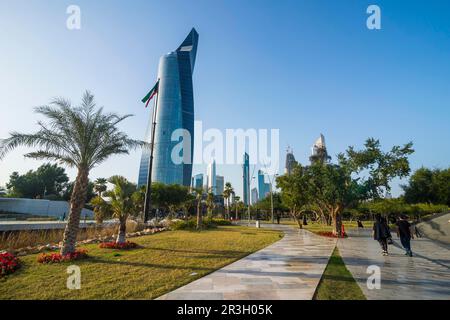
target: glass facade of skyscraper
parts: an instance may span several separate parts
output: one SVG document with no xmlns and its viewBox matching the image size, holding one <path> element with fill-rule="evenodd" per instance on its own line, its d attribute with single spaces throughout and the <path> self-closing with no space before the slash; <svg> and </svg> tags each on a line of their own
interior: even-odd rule
<svg viewBox="0 0 450 320">
<path fill-rule="evenodd" d="M 261 200 L 265 198 L 270 192 L 270 185 L 267 183 L 265 183 L 264 173 L 260 170 L 258 170 L 258 182 L 259 196 L 259 200 Z"/>
<path fill-rule="evenodd" d="M 193 183 L 192 187 L 196 189 L 203 189 L 203 174 L 198 174 L 193 177 Z"/>
<path fill-rule="evenodd" d="M 169 53 L 160 58 L 158 74 L 159 84 L 157 115 L 156 120 L 154 154 L 152 176 L 152 181 L 168 184 L 178 184 L 187 186 L 191 185 L 192 169 L 192 162 L 194 146 L 194 109 L 192 75 L 194 69 L 198 40 L 198 33 L 193 29 L 176 51 Z M 173 148 L 182 141 L 172 141 L 172 133 L 178 129 L 186 129 L 190 134 L 190 142 L 183 145 L 191 150 L 182 150 L 179 156 L 183 158 L 183 152 L 189 151 L 190 157 L 189 163 L 178 164 L 172 160 Z M 139 173 L 138 186 L 147 184 L 147 178 L 150 154 L 149 149 L 143 149 Z M 150 135 L 146 139 L 150 140 Z"/>
<path fill-rule="evenodd" d="M 246 153 L 244 153 L 243 162 L 243 201 L 245 205 L 249 205 L 250 203 L 250 174 L 249 169 L 250 171 L 249 160 L 249 155 Z"/>
</svg>

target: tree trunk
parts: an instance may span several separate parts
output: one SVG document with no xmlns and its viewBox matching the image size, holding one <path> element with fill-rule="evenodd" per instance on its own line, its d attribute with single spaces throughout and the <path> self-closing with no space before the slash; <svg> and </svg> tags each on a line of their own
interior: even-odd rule
<svg viewBox="0 0 450 320">
<path fill-rule="evenodd" d="M 333 211 L 332 218 L 332 224 L 333 230 L 332 228 L 333 235 L 334 235 L 340 238 L 341 237 L 341 233 L 342 223 L 340 214 L 337 211 Z"/>
<path fill-rule="evenodd" d="M 201 207 L 200 202 L 197 206 L 197 225 L 196 227 L 198 230 L 201 229 L 202 225 L 202 218 Z"/>
<path fill-rule="evenodd" d="M 116 239 L 116 243 L 121 244 L 126 242 L 126 219 L 122 219 L 121 217 L 120 222 L 120 223 L 118 235 Z"/>
<path fill-rule="evenodd" d="M 66 227 L 64 232 L 63 243 L 60 251 L 61 255 L 66 255 L 75 252 L 77 235 L 79 228 L 80 218 L 81 212 L 85 204 L 87 192 L 88 184 L 88 180 L 89 170 L 86 168 L 78 168 L 78 172 L 73 189 L 70 201 L 70 210 Z"/>
<path fill-rule="evenodd" d="M 299 227 L 299 229 L 303 229 L 303 225 L 302 224 L 301 219 L 298 218 L 296 213 L 295 212 L 291 212 L 291 215 L 298 225 Z"/>
</svg>

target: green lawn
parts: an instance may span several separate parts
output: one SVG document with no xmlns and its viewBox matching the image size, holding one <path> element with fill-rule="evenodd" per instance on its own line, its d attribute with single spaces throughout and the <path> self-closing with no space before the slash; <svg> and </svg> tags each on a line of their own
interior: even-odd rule
<svg viewBox="0 0 450 320">
<path fill-rule="evenodd" d="M 316 300 L 364 300 L 366 299 L 362 291 L 345 265 L 341 257 L 337 248 L 335 248 L 316 291 L 314 298 Z"/>
<path fill-rule="evenodd" d="M 101 249 L 96 245 L 82 246 L 88 250 L 89 259 L 54 265 L 41 265 L 36 262 L 37 255 L 21 256 L 22 267 L 15 273 L 0 280 L 0 299 L 153 299 L 163 294 L 188 283 L 266 246 L 282 238 L 282 233 L 277 231 L 234 226 L 228 226 L 199 232 L 191 231 L 171 231 L 131 239 L 143 248 L 127 251 Z M 66 288 L 67 277 L 66 268 L 73 263 L 81 268 L 81 290 L 70 290 Z"/>
</svg>

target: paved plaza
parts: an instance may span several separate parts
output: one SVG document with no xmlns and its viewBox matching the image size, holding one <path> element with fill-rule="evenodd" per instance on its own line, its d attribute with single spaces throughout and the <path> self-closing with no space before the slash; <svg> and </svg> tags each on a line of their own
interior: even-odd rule
<svg viewBox="0 0 450 320">
<path fill-rule="evenodd" d="M 263 225 L 265 227 L 284 231 L 285 235 L 281 240 L 265 248 L 223 268 L 160 297 L 158 299 L 173 300 L 246 300 L 250 299 L 261 300 L 267 299 L 272 300 L 311 300 L 322 275 L 336 244 L 337 240 L 321 237 L 304 230 L 299 230 L 291 226 L 275 225 Z"/>
<path fill-rule="evenodd" d="M 336 240 L 318 236 L 306 230 L 299 230 L 292 226 L 275 225 L 265 224 L 264 227 L 283 231 L 285 235 L 283 239 L 261 250 L 223 268 L 160 297 L 158 299 L 173 300 L 246 300 L 250 299 L 261 300 L 277 300 L 282 299 L 299 300 L 312 299 L 317 286 L 328 262 L 330 256 L 336 244 Z M 415 257 L 406 257 L 398 239 L 394 239 L 394 244 L 389 246 L 390 255 L 386 257 L 382 256 L 378 242 L 372 239 L 370 229 L 361 230 L 348 229 L 349 238 L 337 240 L 337 246 L 347 267 L 368 299 L 373 300 L 412 299 L 416 300 L 431 299 L 450 299 L 450 251 L 449 247 L 425 238 L 416 239 L 411 242 Z M 366 268 L 371 265 L 379 266 L 381 271 L 381 288 L 369 290 L 367 286 L 368 273 Z"/>
<path fill-rule="evenodd" d="M 338 240 L 338 247 L 341 255 L 347 267 L 363 291 L 368 300 L 391 300 L 412 299 L 416 300 L 437 299 L 450 300 L 450 248 L 425 238 L 416 239 L 411 241 L 414 257 L 405 256 L 399 240 L 393 233 L 394 244 L 389 246 L 390 255 L 386 257 L 382 256 L 380 247 L 377 241 L 373 240 L 371 236 L 371 230 L 349 230 L 349 238 Z M 379 266 L 381 270 L 381 288 L 369 290 L 367 286 L 367 279 L 369 275 L 366 272 L 369 265 Z"/>
</svg>

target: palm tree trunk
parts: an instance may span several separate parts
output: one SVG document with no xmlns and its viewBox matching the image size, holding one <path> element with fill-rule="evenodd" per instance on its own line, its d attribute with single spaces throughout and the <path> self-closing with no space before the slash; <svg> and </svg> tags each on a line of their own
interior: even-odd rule
<svg viewBox="0 0 450 320">
<path fill-rule="evenodd" d="M 126 239 L 126 217 L 125 219 L 121 218 L 120 221 L 120 223 L 118 235 L 116 239 L 116 243 L 123 244 L 121 243 L 125 243 Z"/>
<path fill-rule="evenodd" d="M 70 202 L 70 210 L 67 224 L 64 232 L 63 243 L 60 253 L 64 255 L 75 252 L 77 234 L 79 229 L 80 218 L 81 212 L 85 204 L 87 194 L 89 170 L 86 168 L 78 168 L 77 178 L 76 178 L 71 197 Z"/>
<path fill-rule="evenodd" d="M 201 229 L 202 225 L 202 218 L 201 207 L 200 202 L 197 206 L 197 224 L 196 228 L 199 229 Z"/>
</svg>

